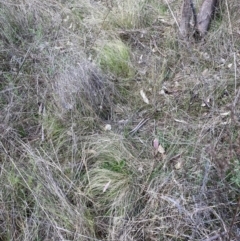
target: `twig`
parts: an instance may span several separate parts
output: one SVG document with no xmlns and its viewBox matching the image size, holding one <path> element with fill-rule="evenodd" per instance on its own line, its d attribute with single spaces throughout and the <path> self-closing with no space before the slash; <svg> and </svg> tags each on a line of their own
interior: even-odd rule
<svg viewBox="0 0 240 241">
<path fill-rule="evenodd" d="M 236 54 L 234 51 L 234 73 L 235 87 L 235 91 L 236 93 L 237 83 L 237 69 L 236 58 Z"/>
<path fill-rule="evenodd" d="M 16 84 L 20 81 L 18 80 L 17 82 L 17 78 L 22 68 L 25 63 L 26 59 L 29 54 L 29 53 L 32 48 L 31 46 L 30 46 L 27 51 L 22 62 L 16 75 L 14 79 L 15 82 L 16 80 Z"/>
<path fill-rule="evenodd" d="M 154 38 L 153 39 L 152 38 L 153 44 L 158 53 L 162 56 L 166 58 L 167 56 L 160 51 L 158 47 Z"/>
<path fill-rule="evenodd" d="M 21 88 L 21 86 L 17 86 L 19 87 L 14 87 L 10 88 L 0 91 L 0 94 L 4 93 L 8 91 L 10 91 Z"/>
<path fill-rule="evenodd" d="M 227 11 L 229 24 L 229 28 L 227 29 L 229 29 L 229 33 L 230 33 L 232 40 L 232 44 L 233 42 L 233 30 L 232 26 L 230 13 L 229 8 L 228 1 L 226 0 L 225 2 Z"/>
<path fill-rule="evenodd" d="M 226 235 L 226 232 L 221 232 L 223 233 L 217 234 L 211 237 L 204 240 L 202 241 L 212 241 L 222 236 Z"/>
<path fill-rule="evenodd" d="M 151 118 L 145 118 L 147 119 L 142 119 L 135 128 L 130 131 L 129 134 L 135 134 L 147 121 Z"/>
<path fill-rule="evenodd" d="M 238 103 L 240 96 L 240 88 L 236 91 L 236 95 L 233 102 L 232 103 L 231 108 L 230 106 L 231 114 L 231 118 L 233 122 L 237 124 L 238 122 L 237 120 L 236 122 L 235 114 L 236 116 L 236 111 L 235 111 L 237 103 Z"/>
<path fill-rule="evenodd" d="M 240 90 L 239 88 L 237 92 L 236 90 L 236 96 L 233 103 L 232 107 L 235 109 L 236 107 L 236 105 L 239 99 L 240 95 Z"/>
</svg>

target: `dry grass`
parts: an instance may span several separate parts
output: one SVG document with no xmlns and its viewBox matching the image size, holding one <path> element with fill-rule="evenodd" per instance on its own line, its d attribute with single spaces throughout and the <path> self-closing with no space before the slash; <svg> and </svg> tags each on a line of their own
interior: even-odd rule
<svg viewBox="0 0 240 241">
<path fill-rule="evenodd" d="M 225 0 L 204 41 L 196 43 L 191 38 L 188 43 L 178 38 L 179 2 L 154 0 L 72 1 L 43 0 L 11 1 L 0 0 L 0 161 L 0 240 L 138 240 L 199 240 L 203 241 L 216 240 L 237 241 L 240 237 L 239 221 L 240 153 L 239 113 L 240 109 L 239 68 L 240 64 L 239 17 L 240 6 L 237 0 L 230 2 Z M 161 153 L 156 153 L 152 143 L 155 138 L 161 144 Z M 145 103 L 139 91 L 144 92 L 149 103 Z"/>
</svg>

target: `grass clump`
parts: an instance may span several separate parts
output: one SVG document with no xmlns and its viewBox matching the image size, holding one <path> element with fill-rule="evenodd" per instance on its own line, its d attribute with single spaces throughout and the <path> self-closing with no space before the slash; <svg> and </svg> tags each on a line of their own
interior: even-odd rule
<svg viewBox="0 0 240 241">
<path fill-rule="evenodd" d="M 153 0 L 149 1 L 144 0 L 122 1 L 117 0 L 114 4 L 108 5 L 109 11 L 106 21 L 105 27 L 110 29 L 114 28 L 123 29 L 129 29 L 129 30 L 142 28 L 143 27 L 148 27 L 152 24 L 156 22 L 158 18 L 164 16 L 167 10 L 166 5 L 160 1 Z"/>
<path fill-rule="evenodd" d="M 85 177 L 85 182 L 87 183 L 85 191 L 93 201 L 97 226 L 96 225 L 97 230 L 101 228 L 103 233 L 109 236 L 108 238 L 116 238 L 119 234 L 123 224 L 121 220 L 124 220 L 127 216 L 129 212 L 133 212 L 134 208 L 134 204 L 137 200 L 139 196 L 138 191 L 140 188 L 135 181 L 138 177 L 140 183 L 141 177 L 142 176 L 138 170 L 136 158 L 132 155 L 132 150 L 127 141 L 120 136 L 111 134 L 108 137 L 104 135 L 100 136 L 98 140 L 93 139 L 89 141 L 91 153 L 91 155 L 88 159 Z M 109 227 L 113 231 L 108 231 Z"/>
<path fill-rule="evenodd" d="M 108 73 L 112 73 L 115 77 L 129 78 L 133 76 L 133 70 L 131 65 L 130 52 L 130 51 L 126 44 L 119 40 L 114 40 L 116 41 L 111 41 L 105 44 L 100 48 L 98 50 L 98 60 L 100 65 L 104 72 Z"/>
<path fill-rule="evenodd" d="M 116 4 L 113 6 L 109 15 L 109 20 L 110 24 L 116 27 L 127 29 L 136 28 L 140 26 L 141 22 L 141 17 L 142 17 L 139 13 L 143 10 L 145 2 L 145 0 L 143 1 L 137 1 L 133 0 L 135 1 L 116 1 Z"/>
</svg>

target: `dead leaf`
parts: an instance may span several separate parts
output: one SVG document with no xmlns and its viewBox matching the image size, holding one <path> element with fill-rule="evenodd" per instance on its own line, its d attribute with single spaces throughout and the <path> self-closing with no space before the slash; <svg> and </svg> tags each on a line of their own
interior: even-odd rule
<svg viewBox="0 0 240 241">
<path fill-rule="evenodd" d="M 153 142 L 153 146 L 155 150 L 156 149 L 157 150 L 159 146 L 159 142 L 157 138 L 155 138 Z"/>
<path fill-rule="evenodd" d="M 111 182 L 111 180 L 104 186 L 103 191 L 103 193 L 106 192 L 106 191 L 108 188 Z"/>
<path fill-rule="evenodd" d="M 113 106 L 113 112 L 117 114 L 121 114 L 125 112 L 124 111 L 122 107 L 118 105 L 117 104 L 114 108 Z"/>
<path fill-rule="evenodd" d="M 167 156 L 168 155 L 162 154 L 162 160 L 165 160 Z"/>
<path fill-rule="evenodd" d="M 89 150 L 85 150 L 86 154 L 91 154 L 96 155 L 97 153 L 98 152 L 92 149 L 87 149 Z"/>
<path fill-rule="evenodd" d="M 162 88 L 160 92 L 159 90 L 159 94 L 161 95 L 165 95 L 165 92 Z"/>
<path fill-rule="evenodd" d="M 202 54 L 204 55 L 203 56 L 205 60 L 209 60 L 210 59 L 210 55 L 206 52 Z"/>
<path fill-rule="evenodd" d="M 180 123 L 187 124 L 188 124 L 186 121 L 177 119 L 174 119 L 175 121 Z"/>
<path fill-rule="evenodd" d="M 141 166 L 139 166 L 138 171 L 141 173 L 143 173 L 143 167 Z"/>
<path fill-rule="evenodd" d="M 138 62 L 140 65 L 143 61 L 142 58 L 143 60 L 143 55 L 141 55 Z"/>
<path fill-rule="evenodd" d="M 222 58 L 221 57 L 219 61 L 221 65 L 222 64 L 225 64 L 226 60 L 227 59 Z"/>
<path fill-rule="evenodd" d="M 111 125 L 110 124 L 106 124 L 104 128 L 105 131 L 110 131 L 111 129 Z"/>
<path fill-rule="evenodd" d="M 158 147 L 158 151 L 160 154 L 164 154 L 165 152 L 165 150 L 161 145 L 160 143 Z"/>
<path fill-rule="evenodd" d="M 221 116 L 227 116 L 231 114 L 231 112 L 229 110 L 228 112 L 220 113 Z"/>
<path fill-rule="evenodd" d="M 182 168 L 182 164 L 183 164 L 182 160 L 180 159 L 174 166 L 176 170 L 178 170 Z"/>
<path fill-rule="evenodd" d="M 73 132 L 71 131 L 67 131 L 66 135 L 67 133 L 67 135 L 72 136 Z"/>
<path fill-rule="evenodd" d="M 149 104 L 149 101 L 146 95 L 142 89 L 140 92 L 140 93 L 142 97 L 144 102 L 147 104 Z"/>
<path fill-rule="evenodd" d="M 207 76 L 209 71 L 208 69 L 204 69 L 204 71 L 202 73 L 203 76 Z"/>
</svg>

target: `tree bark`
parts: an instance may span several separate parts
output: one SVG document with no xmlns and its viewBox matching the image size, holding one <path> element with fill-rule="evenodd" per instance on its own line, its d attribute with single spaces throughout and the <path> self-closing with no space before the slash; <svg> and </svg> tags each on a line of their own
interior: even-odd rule
<svg viewBox="0 0 240 241">
<path fill-rule="evenodd" d="M 198 15 L 197 20 L 196 30 L 199 36 L 201 37 L 205 36 L 207 32 L 209 29 L 210 24 L 216 8 L 218 3 L 218 0 L 205 0 L 203 3 Z"/>
<path fill-rule="evenodd" d="M 184 0 L 182 7 L 182 12 L 181 21 L 179 27 L 181 36 L 185 38 L 187 37 L 189 33 L 190 23 L 190 21 L 192 16 L 191 1 L 193 0 Z"/>
<path fill-rule="evenodd" d="M 193 15 L 194 25 L 194 37 L 197 39 L 204 37 L 209 29 L 210 24 L 215 12 L 216 8 L 218 7 L 219 3 L 222 0 L 203 0 L 203 2 L 198 15 L 197 16 L 196 11 L 194 5 L 193 0 L 183 0 L 182 13 L 181 19 L 179 27 L 180 32 L 181 36 L 185 38 L 189 36 L 190 24 L 191 18 Z"/>
</svg>

